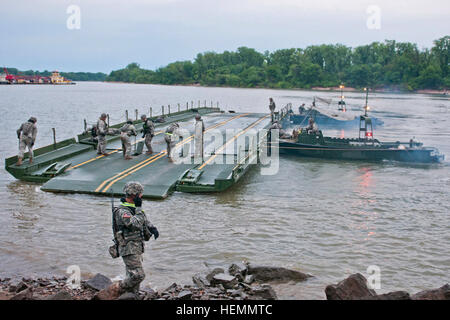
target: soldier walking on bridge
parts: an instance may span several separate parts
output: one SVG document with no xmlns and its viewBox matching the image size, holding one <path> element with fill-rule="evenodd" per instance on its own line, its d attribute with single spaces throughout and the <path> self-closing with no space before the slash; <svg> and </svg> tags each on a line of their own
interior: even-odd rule
<svg viewBox="0 0 450 320">
<path fill-rule="evenodd" d="M 194 163 L 198 164 L 203 163 L 204 149 L 204 136 L 205 126 L 203 121 L 200 115 L 198 113 L 195 117 L 196 120 L 194 128 L 194 148 L 195 146 L 194 155 Z"/>
<path fill-rule="evenodd" d="M 178 123 L 175 122 L 168 127 L 165 132 L 165 140 L 167 145 L 167 149 L 168 161 L 170 162 L 174 162 L 172 157 L 172 153 L 174 146 L 175 148 L 177 137 L 177 131 L 179 127 Z"/>
<path fill-rule="evenodd" d="M 132 120 L 129 119 L 125 125 L 121 127 L 120 132 L 121 130 L 121 138 L 122 144 L 123 156 L 125 160 L 129 160 L 132 159 L 131 154 L 131 144 L 130 137 L 134 135 L 136 137 L 137 133 L 132 121 Z"/>
<path fill-rule="evenodd" d="M 107 156 L 106 149 L 107 144 L 106 137 L 106 136 L 108 132 L 108 126 L 106 122 L 107 116 L 105 113 L 102 113 L 96 125 L 98 143 L 97 146 L 97 154 Z"/>
<path fill-rule="evenodd" d="M 155 128 L 153 123 L 150 118 L 149 120 L 146 115 L 142 115 L 141 118 L 143 122 L 143 129 L 142 131 L 145 144 L 148 150 L 148 151 L 145 153 L 149 155 L 153 153 L 152 147 L 151 143 L 154 136 L 154 132 Z"/>
<path fill-rule="evenodd" d="M 17 131 L 17 135 L 19 140 L 19 149 L 18 160 L 16 164 L 17 166 L 21 166 L 26 148 L 28 148 L 29 154 L 29 163 L 32 164 L 33 158 L 33 147 L 36 139 L 37 133 L 37 128 L 36 124 L 37 120 L 35 117 L 31 117 L 27 122 L 23 123 Z"/>
<path fill-rule="evenodd" d="M 271 114 L 271 118 L 273 124 L 274 121 L 274 114 L 276 107 L 275 103 L 273 99 L 274 98 L 269 98 L 269 107 Z"/>
</svg>

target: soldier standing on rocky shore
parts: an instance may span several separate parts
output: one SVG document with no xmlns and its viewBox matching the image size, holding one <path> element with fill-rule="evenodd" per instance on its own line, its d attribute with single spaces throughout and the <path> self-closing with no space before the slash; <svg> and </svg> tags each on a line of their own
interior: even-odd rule
<svg viewBox="0 0 450 320">
<path fill-rule="evenodd" d="M 142 198 L 144 190 L 143 186 L 138 182 L 130 182 L 125 185 L 124 190 L 125 197 L 121 199 L 121 203 L 119 207 L 114 209 L 114 221 L 115 225 L 113 229 L 118 231 L 115 235 L 118 242 L 118 252 L 125 264 L 126 270 L 126 279 L 121 282 L 117 285 L 121 294 L 127 292 L 138 296 L 140 284 L 144 279 L 145 275 L 142 265 L 142 255 L 144 252 L 144 241 L 148 241 L 153 234 L 155 240 L 159 237 L 159 233 L 156 227 L 151 224 L 146 215 L 142 209 Z"/>
</svg>

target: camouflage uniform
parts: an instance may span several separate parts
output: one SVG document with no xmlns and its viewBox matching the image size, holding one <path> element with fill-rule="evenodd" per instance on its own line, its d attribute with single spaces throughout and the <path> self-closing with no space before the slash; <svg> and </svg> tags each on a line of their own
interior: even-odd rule
<svg viewBox="0 0 450 320">
<path fill-rule="evenodd" d="M 270 98 L 270 102 L 269 107 L 271 115 L 271 121 L 274 122 L 274 114 L 276 107 L 275 103 L 272 98 Z"/>
<path fill-rule="evenodd" d="M 318 133 L 319 130 L 317 125 L 313 119 L 311 118 L 310 117 L 308 126 L 306 128 L 307 133 L 310 134 L 314 134 Z"/>
<path fill-rule="evenodd" d="M 118 238 L 119 246 L 119 253 L 123 260 L 126 268 L 126 279 L 121 282 L 121 288 L 125 291 L 132 292 L 137 294 L 139 290 L 140 284 L 145 278 L 145 274 L 142 265 L 142 255 L 144 252 L 144 235 L 146 226 L 153 227 L 141 207 L 136 207 L 134 203 L 130 203 L 123 201 L 115 212 L 115 219 L 118 229 L 121 234 Z M 143 188 L 139 183 L 129 182 L 124 189 L 128 197 L 132 193 L 143 193 Z M 137 186 L 139 191 L 131 190 Z"/>
<path fill-rule="evenodd" d="M 269 106 L 270 112 L 273 113 L 274 113 L 274 112 L 276 108 L 275 102 L 272 100 L 271 99 Z"/>
<path fill-rule="evenodd" d="M 130 138 L 133 134 L 135 136 L 137 135 L 136 130 L 133 124 L 129 120 L 125 125 L 121 127 L 120 132 L 121 130 L 121 138 L 122 144 L 123 154 L 125 158 L 131 158 L 130 153 L 131 155 L 131 145 Z"/>
<path fill-rule="evenodd" d="M 99 154 L 106 154 L 106 147 L 107 143 L 106 139 L 106 135 L 108 132 L 108 127 L 105 121 L 101 119 L 100 118 L 97 122 L 97 139 L 98 137 L 97 152 Z"/>
<path fill-rule="evenodd" d="M 195 163 L 199 163 L 198 164 L 203 162 L 204 150 L 204 136 L 205 126 L 203 121 L 199 115 L 196 116 L 196 121 L 194 127 L 194 155 Z"/>
<path fill-rule="evenodd" d="M 176 144 L 176 133 L 179 126 L 177 123 L 173 123 L 166 129 L 165 134 L 165 139 L 167 146 L 167 154 L 170 161 L 172 158 L 172 151 Z"/>
<path fill-rule="evenodd" d="M 23 158 L 27 147 L 29 151 L 29 155 L 30 159 L 33 158 L 33 147 L 36 139 L 37 133 L 37 128 L 36 124 L 32 120 L 36 118 L 32 118 L 27 122 L 23 123 L 17 131 L 17 134 L 19 138 L 19 151 L 18 158 Z"/>
<path fill-rule="evenodd" d="M 149 119 L 143 116 L 142 119 L 145 119 L 143 126 L 143 131 L 145 140 L 144 141 L 146 146 L 148 150 L 147 153 L 149 154 L 153 153 L 151 142 L 154 135 L 154 130 L 155 130 L 153 122 Z"/>
</svg>

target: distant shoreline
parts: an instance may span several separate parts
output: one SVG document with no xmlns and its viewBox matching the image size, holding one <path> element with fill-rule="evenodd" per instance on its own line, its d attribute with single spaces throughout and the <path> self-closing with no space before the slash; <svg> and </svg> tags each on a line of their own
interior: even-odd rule
<svg viewBox="0 0 450 320">
<path fill-rule="evenodd" d="M 192 84 L 172 84 L 150 83 L 122 82 L 124 81 L 102 81 L 105 83 L 137 84 L 152 85 L 158 85 L 180 87 L 190 87 L 213 88 L 219 88 L 242 89 L 261 89 L 280 90 L 303 91 L 331 92 L 339 92 L 342 90 L 338 87 L 313 87 L 309 89 L 303 88 L 283 88 L 261 87 L 243 87 L 221 86 L 207 86 L 196 83 Z M 448 90 L 442 90 L 426 89 L 411 91 L 394 90 L 390 89 L 371 89 L 370 92 L 377 93 L 405 94 L 417 94 L 440 95 L 448 95 Z M 351 87 L 346 87 L 341 91 L 346 92 L 361 92 L 364 90 L 360 89 Z"/>
</svg>

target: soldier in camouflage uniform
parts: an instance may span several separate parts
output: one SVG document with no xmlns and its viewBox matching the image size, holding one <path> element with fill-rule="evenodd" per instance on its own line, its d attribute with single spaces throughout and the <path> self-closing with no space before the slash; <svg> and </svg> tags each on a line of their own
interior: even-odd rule
<svg viewBox="0 0 450 320">
<path fill-rule="evenodd" d="M 308 134 L 317 134 L 319 131 L 318 127 L 313 118 L 311 118 L 310 117 L 308 126 L 305 128 Z"/>
<path fill-rule="evenodd" d="M 172 151 L 176 144 L 177 136 L 177 129 L 179 129 L 179 127 L 178 123 L 173 123 L 166 129 L 165 134 L 165 139 L 167 146 L 167 153 L 169 162 L 173 162 L 172 155 Z"/>
<path fill-rule="evenodd" d="M 276 107 L 275 103 L 273 99 L 274 98 L 269 98 L 269 108 L 271 115 L 271 119 L 273 123 L 274 121 L 274 114 Z"/>
<path fill-rule="evenodd" d="M 29 152 L 29 163 L 32 164 L 33 154 L 33 147 L 36 139 L 37 133 L 37 128 L 36 124 L 37 120 L 35 117 L 31 117 L 27 122 L 23 123 L 17 131 L 17 135 L 19 140 L 19 149 L 18 160 L 16 164 L 18 166 L 22 165 L 22 162 L 26 148 L 28 148 Z"/>
<path fill-rule="evenodd" d="M 153 153 L 152 147 L 151 145 L 152 139 L 154 136 L 154 130 L 155 130 L 153 122 L 144 115 L 143 116 L 142 114 L 141 119 L 143 122 L 143 138 L 145 138 L 144 142 L 148 150 L 148 151 L 145 153 L 149 155 Z"/>
<path fill-rule="evenodd" d="M 106 136 L 108 132 L 108 127 L 106 122 L 107 116 L 105 113 L 102 113 L 101 116 L 97 122 L 96 129 L 97 127 L 97 136 L 98 140 L 97 149 L 97 154 L 102 155 L 107 155 L 106 150 L 107 141 L 106 140 Z"/>
<path fill-rule="evenodd" d="M 130 292 L 138 295 L 140 284 L 145 279 L 145 274 L 142 265 L 142 255 L 144 252 L 144 241 L 148 241 L 152 235 L 157 239 L 159 235 L 157 228 L 151 224 L 146 215 L 142 209 L 142 204 L 143 186 L 138 182 L 130 182 L 125 185 L 124 189 L 125 197 L 121 199 L 121 205 L 114 211 L 116 226 L 116 230 L 119 230 L 116 235 L 119 243 L 118 251 L 125 264 L 126 270 L 126 278 L 120 284 L 120 288 L 122 292 Z"/>
<path fill-rule="evenodd" d="M 130 120 L 129 119 L 125 125 L 121 127 L 120 132 L 121 130 L 121 137 L 123 153 L 124 159 L 127 160 L 132 159 L 131 154 L 131 144 L 130 137 L 134 135 L 135 137 L 137 134 L 136 129 L 133 124 L 134 123 Z"/>
</svg>

